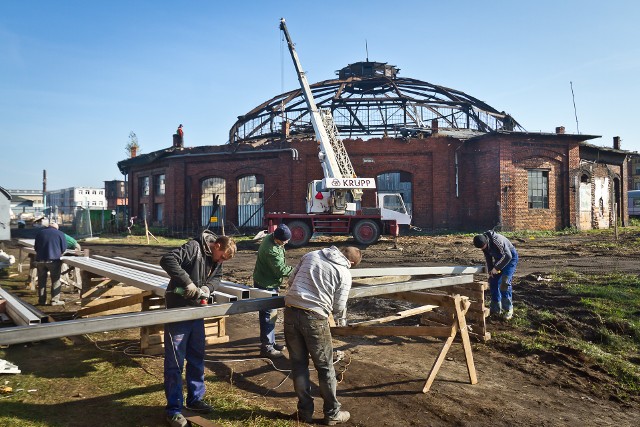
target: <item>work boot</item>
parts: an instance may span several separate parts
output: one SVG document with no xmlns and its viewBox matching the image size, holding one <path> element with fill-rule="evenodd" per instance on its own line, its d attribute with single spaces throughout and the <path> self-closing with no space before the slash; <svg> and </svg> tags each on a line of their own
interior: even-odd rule
<svg viewBox="0 0 640 427">
<path fill-rule="evenodd" d="M 350 413 L 347 411 L 340 411 L 333 416 L 325 416 L 324 420 L 323 420 L 325 425 L 333 426 L 334 425 L 340 424 L 346 422 L 350 419 Z"/>
<path fill-rule="evenodd" d="M 266 357 L 271 359 L 283 357 L 284 356 L 283 352 L 278 350 L 274 348 L 266 349 L 268 348 L 265 348 L 261 349 L 261 357 Z"/>
<path fill-rule="evenodd" d="M 51 306 L 63 306 L 65 305 L 65 301 L 61 300 L 52 300 L 51 302 Z"/>
<path fill-rule="evenodd" d="M 277 344 L 277 343 L 273 345 L 273 347 L 274 349 L 281 352 L 286 349 L 286 345 L 282 344 Z"/>
<path fill-rule="evenodd" d="M 210 405 L 201 400 L 199 400 L 189 404 L 185 405 L 185 408 L 191 411 L 205 414 L 210 413 L 213 411 L 213 407 Z"/>
<path fill-rule="evenodd" d="M 502 312 L 505 320 L 509 320 L 512 319 L 513 315 L 513 309 L 511 309 L 507 311 Z"/>
<path fill-rule="evenodd" d="M 166 420 L 169 426 L 174 427 L 187 427 L 188 423 L 186 419 L 181 413 L 177 413 L 172 416 L 167 415 Z"/>
</svg>

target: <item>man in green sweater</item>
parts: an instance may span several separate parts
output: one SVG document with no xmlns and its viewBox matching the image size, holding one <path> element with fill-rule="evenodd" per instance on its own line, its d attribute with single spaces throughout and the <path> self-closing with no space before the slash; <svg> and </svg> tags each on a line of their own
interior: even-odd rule
<svg viewBox="0 0 640 427">
<path fill-rule="evenodd" d="M 291 232 L 285 224 L 280 224 L 273 233 L 269 234 L 265 237 L 260 245 L 253 275 L 254 282 L 254 286 L 261 289 L 276 290 L 283 284 L 284 279 L 291 274 L 293 267 L 287 265 L 285 261 L 285 251 L 284 247 L 291 237 Z M 277 318 L 277 309 L 259 310 L 260 339 L 261 343 L 261 356 L 272 358 L 282 357 L 285 345 L 275 343 L 275 325 Z"/>
</svg>

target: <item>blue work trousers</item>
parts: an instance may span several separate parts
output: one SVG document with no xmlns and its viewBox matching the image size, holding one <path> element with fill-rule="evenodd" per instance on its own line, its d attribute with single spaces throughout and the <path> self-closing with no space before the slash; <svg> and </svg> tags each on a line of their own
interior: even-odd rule
<svg viewBox="0 0 640 427">
<path fill-rule="evenodd" d="M 289 307 L 286 307 L 284 313 L 284 332 L 292 369 L 292 377 L 298 400 L 297 408 L 300 415 L 305 418 L 312 418 L 314 411 L 314 400 L 311 394 L 311 387 L 309 369 L 309 355 L 310 355 L 318 375 L 320 393 L 324 401 L 323 412 L 325 417 L 334 417 L 339 411 L 341 406 L 337 399 L 336 392 L 336 386 L 337 382 L 333 365 L 333 354 L 332 339 L 328 319 L 312 311 Z"/>
<path fill-rule="evenodd" d="M 511 253 L 512 255 L 512 259 L 508 265 L 501 270 L 501 274 L 496 275 L 489 278 L 489 284 L 491 296 L 490 312 L 493 314 L 499 314 L 503 311 L 508 312 L 513 309 L 512 294 L 512 279 L 517 267 L 518 259 L 518 254 L 514 249 Z"/>
<path fill-rule="evenodd" d="M 165 354 L 164 363 L 164 381 L 165 393 L 167 401 L 166 412 L 168 416 L 172 416 L 182 411 L 183 403 L 183 392 L 182 373 L 185 360 L 186 364 L 187 406 L 202 399 L 205 393 L 204 374 L 204 356 L 205 342 L 204 319 L 196 319 L 187 321 L 165 324 L 164 335 Z"/>
<path fill-rule="evenodd" d="M 259 316 L 260 336 L 261 348 L 268 351 L 272 349 L 275 343 L 275 326 L 277 318 L 277 309 L 266 309 L 264 310 L 259 310 Z"/>
</svg>

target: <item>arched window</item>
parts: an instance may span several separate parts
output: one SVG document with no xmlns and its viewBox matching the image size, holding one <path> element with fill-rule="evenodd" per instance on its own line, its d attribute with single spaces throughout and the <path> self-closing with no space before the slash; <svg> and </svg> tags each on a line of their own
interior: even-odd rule
<svg viewBox="0 0 640 427">
<path fill-rule="evenodd" d="M 212 177 L 202 181 L 201 186 L 201 200 L 200 204 L 201 216 L 201 226 L 221 226 L 226 216 L 226 197 L 225 192 L 226 186 L 226 182 L 224 178 Z"/>
<path fill-rule="evenodd" d="M 399 171 L 397 172 L 390 172 L 379 174 L 377 177 L 377 189 L 378 193 L 400 193 L 402 197 L 407 210 L 410 215 L 412 215 L 412 174 L 408 172 Z"/>
<path fill-rule="evenodd" d="M 238 219 L 240 227 L 262 227 L 263 223 L 264 209 L 263 203 L 264 191 L 264 177 L 260 175 L 248 175 L 238 179 Z"/>
</svg>

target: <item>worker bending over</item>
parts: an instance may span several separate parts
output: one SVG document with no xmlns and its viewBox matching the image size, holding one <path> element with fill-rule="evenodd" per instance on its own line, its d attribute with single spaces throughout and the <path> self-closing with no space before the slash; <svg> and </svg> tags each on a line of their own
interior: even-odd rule
<svg viewBox="0 0 640 427">
<path fill-rule="evenodd" d="M 482 249 L 486 261 L 491 298 L 490 314 L 496 316 L 503 315 L 506 320 L 513 318 L 512 283 L 512 279 L 515 272 L 518 261 L 518 254 L 512 243 L 504 236 L 491 230 L 482 234 L 476 235 L 473 240 L 474 246 L 478 248 Z"/>
<path fill-rule="evenodd" d="M 349 268 L 358 265 L 361 260 L 360 249 L 353 247 L 346 247 L 341 250 L 334 246 L 304 254 L 289 280 L 291 286 L 285 297 L 284 326 L 285 340 L 289 351 L 294 387 L 298 400 L 296 418 L 309 424 L 313 421 L 314 404 L 311 392 L 309 369 L 309 355 L 318 374 L 319 388 L 324 402 L 323 407 L 324 420 L 325 425 L 334 425 L 348 421 L 350 417 L 349 411 L 342 411 L 336 395 L 336 378 L 333 363 L 333 351 L 329 320 L 332 314 L 340 326 L 346 324 L 346 305 L 352 282 Z"/>
</svg>

